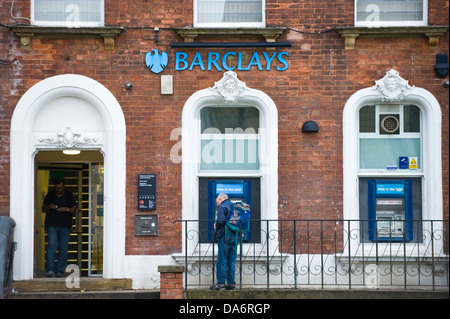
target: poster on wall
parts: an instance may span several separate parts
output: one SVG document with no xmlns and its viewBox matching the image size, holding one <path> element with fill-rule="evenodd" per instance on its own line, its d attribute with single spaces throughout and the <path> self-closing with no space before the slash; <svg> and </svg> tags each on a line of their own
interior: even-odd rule
<svg viewBox="0 0 450 319">
<path fill-rule="evenodd" d="M 138 174 L 138 210 L 142 211 L 143 210 L 156 210 L 156 174 Z"/>
</svg>

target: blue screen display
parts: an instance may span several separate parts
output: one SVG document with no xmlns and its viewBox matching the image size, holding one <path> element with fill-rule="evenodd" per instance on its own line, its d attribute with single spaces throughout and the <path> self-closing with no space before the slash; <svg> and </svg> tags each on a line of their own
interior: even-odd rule
<svg viewBox="0 0 450 319">
<path fill-rule="evenodd" d="M 379 194 L 386 194 L 388 195 L 397 194 L 399 195 L 404 194 L 404 184 L 377 184 L 376 187 L 376 193 Z"/>
<path fill-rule="evenodd" d="M 220 183 L 216 184 L 216 194 L 224 193 L 228 195 L 236 195 L 243 194 L 243 184 L 218 184 Z"/>
</svg>

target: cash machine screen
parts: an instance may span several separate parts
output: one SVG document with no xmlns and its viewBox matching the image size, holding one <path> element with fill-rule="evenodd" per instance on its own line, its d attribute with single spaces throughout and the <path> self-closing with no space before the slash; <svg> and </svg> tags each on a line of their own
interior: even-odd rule
<svg viewBox="0 0 450 319">
<path fill-rule="evenodd" d="M 224 193 L 229 195 L 233 195 L 237 194 L 239 195 L 243 194 L 243 185 L 242 183 L 236 184 L 229 184 L 217 183 L 216 186 L 216 194 Z"/>
<path fill-rule="evenodd" d="M 243 197 L 244 191 L 244 187 L 242 183 L 236 184 L 225 184 L 220 183 L 216 184 L 216 196 L 221 193 L 224 193 L 228 195 L 230 201 L 234 203 L 241 201 L 244 201 Z"/>
</svg>

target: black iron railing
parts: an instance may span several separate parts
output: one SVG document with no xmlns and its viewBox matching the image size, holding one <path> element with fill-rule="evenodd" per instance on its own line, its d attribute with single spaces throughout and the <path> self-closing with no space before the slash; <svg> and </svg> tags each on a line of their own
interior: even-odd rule
<svg viewBox="0 0 450 319">
<path fill-rule="evenodd" d="M 238 247 L 235 272 L 237 288 L 312 288 L 325 289 L 329 288 L 346 289 L 416 289 L 449 290 L 449 243 L 448 220 L 271 220 L 252 221 L 251 238 L 246 238 Z M 213 220 L 178 220 L 183 226 L 183 253 L 174 256 L 179 263 L 186 265 L 185 280 L 185 289 L 207 288 L 216 282 L 217 243 L 213 242 L 214 228 L 210 226 Z"/>
</svg>

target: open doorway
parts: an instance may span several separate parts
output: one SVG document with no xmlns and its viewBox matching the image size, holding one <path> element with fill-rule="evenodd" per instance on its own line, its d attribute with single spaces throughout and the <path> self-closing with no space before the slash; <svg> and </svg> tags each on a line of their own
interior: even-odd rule
<svg viewBox="0 0 450 319">
<path fill-rule="evenodd" d="M 103 276 L 103 256 L 104 180 L 103 154 L 99 151 L 83 151 L 75 155 L 67 155 L 60 151 L 40 151 L 36 154 L 35 161 L 36 186 L 35 191 L 35 245 L 34 278 L 44 277 L 46 273 L 46 263 L 47 235 L 45 229 L 45 215 L 42 211 L 42 205 L 46 194 L 54 188 L 54 180 L 61 177 L 65 182 L 65 189 L 72 193 L 77 204 L 77 212 L 72 216 L 68 253 L 68 265 L 78 267 L 81 276 Z"/>
</svg>

